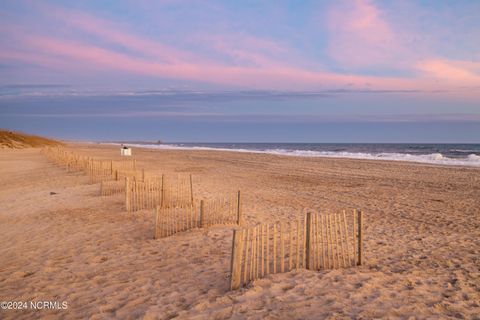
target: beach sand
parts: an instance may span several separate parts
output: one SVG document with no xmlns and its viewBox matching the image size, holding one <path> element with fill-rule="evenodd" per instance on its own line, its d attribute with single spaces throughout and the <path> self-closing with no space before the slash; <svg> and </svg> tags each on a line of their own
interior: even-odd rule
<svg viewBox="0 0 480 320">
<path fill-rule="evenodd" d="M 242 189 L 244 215 L 247 224 L 296 218 L 304 206 L 315 210 L 362 209 L 365 214 L 365 266 L 316 272 L 305 270 L 269 276 L 237 291 L 229 291 L 229 273 L 232 238 L 232 227 L 215 227 L 195 230 L 158 240 L 153 239 L 154 216 L 152 211 L 125 213 L 122 196 L 99 197 L 99 184 L 91 185 L 83 173 L 67 173 L 65 169 L 48 161 L 38 149 L 0 150 L 0 301 L 67 301 L 67 310 L 0 310 L 0 319 L 56 318 L 71 319 L 292 319 L 453 318 L 480 319 L 480 169 L 407 163 L 323 158 L 306 158 L 246 153 L 208 151 L 156 150 L 134 148 L 138 166 L 153 174 L 184 172 L 193 174 L 195 197 L 213 197 Z M 107 160 L 120 158 L 118 146 L 84 145 L 68 145 L 79 153 Z"/>
</svg>

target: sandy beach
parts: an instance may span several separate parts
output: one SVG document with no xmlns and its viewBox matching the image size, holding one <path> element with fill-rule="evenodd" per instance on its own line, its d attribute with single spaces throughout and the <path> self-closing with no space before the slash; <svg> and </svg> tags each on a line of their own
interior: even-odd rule
<svg viewBox="0 0 480 320">
<path fill-rule="evenodd" d="M 153 240 L 154 214 L 152 210 L 128 213 L 124 210 L 123 196 L 100 197 L 98 184 L 92 185 L 83 173 L 67 173 L 64 168 L 49 161 L 38 149 L 0 150 L 0 241 L 0 301 L 66 301 L 69 307 L 64 310 L 0 310 L 0 319 L 58 318 L 65 319 L 360 319 L 386 318 L 392 319 L 480 319 L 480 168 L 440 166 L 401 162 L 295 157 L 233 152 L 178 150 L 156 150 L 135 148 L 134 152 L 138 166 L 150 174 L 175 173 L 193 173 L 194 196 L 207 198 L 242 190 L 245 224 L 296 218 L 302 208 L 320 210 L 362 209 L 365 215 L 365 266 L 316 272 L 307 270 L 271 275 L 239 290 L 229 291 L 229 273 L 232 238 L 232 227 L 216 227 L 194 230 L 157 240 Z M 120 159 L 117 146 L 90 144 L 69 144 L 67 148 L 98 159 Z"/>
</svg>

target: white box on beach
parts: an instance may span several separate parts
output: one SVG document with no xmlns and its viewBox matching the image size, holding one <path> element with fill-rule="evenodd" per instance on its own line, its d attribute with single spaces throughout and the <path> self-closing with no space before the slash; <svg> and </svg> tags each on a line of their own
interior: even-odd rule
<svg viewBox="0 0 480 320">
<path fill-rule="evenodd" d="M 122 147 L 121 150 L 121 155 L 124 156 L 131 156 L 131 148 L 126 147 Z"/>
</svg>

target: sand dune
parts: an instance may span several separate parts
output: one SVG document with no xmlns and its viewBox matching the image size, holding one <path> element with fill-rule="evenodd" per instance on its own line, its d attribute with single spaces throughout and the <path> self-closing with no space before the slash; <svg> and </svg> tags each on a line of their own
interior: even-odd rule
<svg viewBox="0 0 480 320">
<path fill-rule="evenodd" d="M 0 149 L 8 148 L 13 149 L 19 149 L 35 147 L 52 146 L 59 145 L 63 144 L 61 142 L 34 135 L 30 135 L 18 132 L 0 129 Z"/>
<path fill-rule="evenodd" d="M 0 318 L 11 319 L 48 318 L 91 319 L 333 319 L 412 318 L 421 319 L 452 318 L 480 319 L 480 169 L 345 159 L 297 158 L 268 155 L 207 151 L 161 151 L 134 149 L 138 165 L 153 173 L 172 172 L 190 172 L 194 174 L 195 197 L 209 197 L 241 189 L 244 199 L 244 212 L 247 224 L 295 217 L 302 207 L 327 210 L 361 208 L 366 213 L 365 244 L 366 265 L 356 268 L 315 272 L 305 270 L 268 276 L 241 290 L 229 291 L 229 271 L 232 229 L 219 227 L 191 231 L 153 241 L 153 211 L 144 211 L 127 214 L 123 207 L 122 196 L 99 197 L 99 185 L 89 185 L 87 177 L 52 164 L 37 149 L 0 150 L 0 202 L 2 206 L 0 213 L 0 300 L 26 301 L 37 300 L 68 301 L 68 310 L 0 310 Z M 106 159 L 119 158 L 117 147 L 111 146 L 75 145 L 78 152 Z"/>
</svg>

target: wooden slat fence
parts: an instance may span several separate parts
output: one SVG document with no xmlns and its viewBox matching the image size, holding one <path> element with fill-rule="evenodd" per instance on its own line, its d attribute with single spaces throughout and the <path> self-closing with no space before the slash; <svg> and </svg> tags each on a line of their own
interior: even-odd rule
<svg viewBox="0 0 480 320">
<path fill-rule="evenodd" d="M 100 184 L 100 195 L 103 196 L 120 195 L 125 193 L 125 181 L 124 179 L 122 180 L 116 180 L 102 181 Z"/>
<path fill-rule="evenodd" d="M 208 200 L 204 200 L 200 201 L 200 213 L 201 226 L 206 227 L 220 224 L 224 225 L 229 224 L 235 225 L 233 224 L 239 225 L 242 223 L 241 218 L 241 204 L 240 191 L 236 192 L 238 193 L 233 193 L 225 197 Z"/>
<path fill-rule="evenodd" d="M 166 207 L 189 207 L 193 206 L 193 184 L 192 175 L 170 175 L 164 174 L 159 177 L 151 177 L 143 180 L 126 178 L 125 181 L 125 205 L 128 212 L 149 209 L 153 209 L 157 206 Z"/>
<path fill-rule="evenodd" d="M 194 201 L 193 186 L 193 179 L 191 174 L 164 174 L 161 176 L 156 178 L 157 185 L 162 185 L 163 183 L 164 188 L 163 189 L 162 198 L 159 203 L 162 207 L 173 207 L 192 206 Z"/>
<path fill-rule="evenodd" d="M 199 217 L 198 206 L 194 205 L 189 207 L 173 207 L 161 208 L 159 205 L 156 210 L 156 214 L 155 233 L 154 238 L 156 239 L 170 236 L 180 232 L 200 227 L 200 222 Z"/>
<path fill-rule="evenodd" d="M 256 279 L 261 278 L 269 274 L 281 273 L 302 268 L 312 270 L 343 268 L 362 264 L 362 213 L 354 211 L 348 215 L 344 211 L 339 213 L 307 213 L 304 218 L 291 222 L 279 222 L 271 224 L 261 224 L 253 227 L 234 230 L 232 249 L 231 270 L 231 289 L 237 289 Z"/>
<path fill-rule="evenodd" d="M 85 171 L 90 178 L 90 183 L 98 183 L 102 181 L 114 180 L 118 180 L 122 177 L 140 177 L 143 181 L 145 178 L 145 170 L 136 170 L 136 159 L 131 160 L 119 161 L 89 160 L 87 167 Z"/>
<path fill-rule="evenodd" d="M 118 180 L 123 177 L 127 176 L 132 177 L 140 177 L 145 178 L 145 171 L 138 172 L 136 164 L 136 159 L 120 160 L 95 160 L 89 157 L 79 155 L 71 151 L 69 151 L 59 147 L 54 148 L 44 148 L 42 151 L 49 159 L 61 165 L 65 165 L 68 172 L 84 171 L 90 178 L 90 183 L 98 183 L 102 181 L 113 180 Z"/>
<path fill-rule="evenodd" d="M 144 170 L 138 170 L 140 169 L 134 170 L 133 169 L 127 170 L 122 170 L 118 169 L 114 171 L 114 180 L 122 180 L 124 183 L 126 178 L 134 179 L 142 181 L 145 177 L 146 174 Z"/>
<path fill-rule="evenodd" d="M 204 228 L 216 225 L 240 225 L 242 222 L 242 216 L 240 190 L 236 193 L 220 199 L 204 200 L 194 203 L 194 205 L 186 207 L 164 207 L 156 206 L 155 238 L 161 238 L 169 236 L 179 232 L 196 228 Z"/>
<path fill-rule="evenodd" d="M 103 181 L 112 180 L 113 176 L 113 173 L 110 167 L 107 167 L 104 161 L 92 160 L 90 160 L 86 171 L 87 175 L 89 176 L 89 180 L 91 184 L 94 184 L 99 183 Z"/>
<path fill-rule="evenodd" d="M 126 190 L 125 182 L 127 177 L 128 179 L 142 181 L 145 176 L 144 170 L 119 170 L 115 169 L 113 173 L 112 180 L 105 180 L 101 181 L 100 186 L 100 195 L 105 196 L 125 194 Z"/>
</svg>

